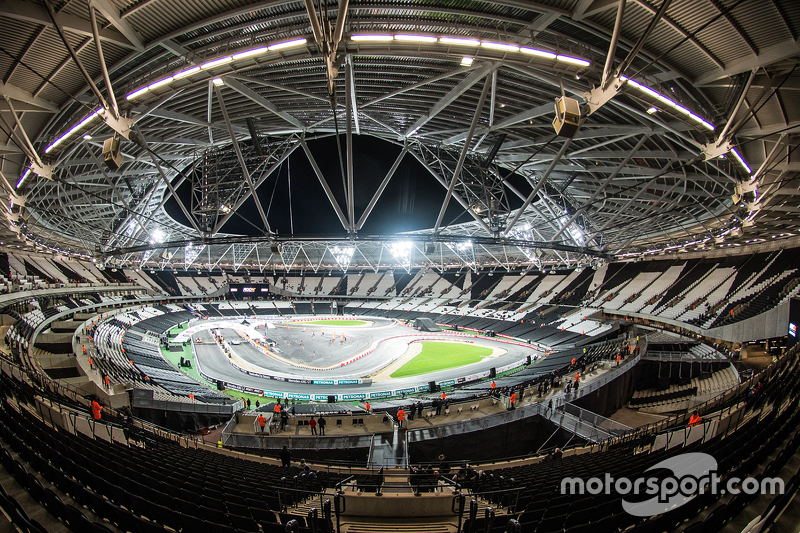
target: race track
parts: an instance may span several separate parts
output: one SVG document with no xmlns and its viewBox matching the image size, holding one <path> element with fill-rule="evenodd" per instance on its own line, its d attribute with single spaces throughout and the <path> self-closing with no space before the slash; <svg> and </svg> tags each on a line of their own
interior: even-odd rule
<svg viewBox="0 0 800 533">
<path fill-rule="evenodd" d="M 426 390 L 429 381 L 458 383 L 468 376 L 488 373 L 489 369 L 518 364 L 528 357 L 541 358 L 544 354 L 532 346 L 446 332 L 422 332 L 388 319 L 361 317 L 368 324 L 351 326 L 309 323 L 300 319 L 280 319 L 271 323 L 261 319 L 247 319 L 248 324 L 242 324 L 242 320 L 227 320 L 220 318 L 195 322 L 175 340 L 180 341 L 191 337 L 198 367 L 211 381 L 222 380 L 230 387 L 277 393 L 287 397 L 314 399 L 335 395 L 340 399 L 378 397 L 396 393 Z M 392 363 L 405 355 L 395 366 L 412 357 L 419 349 L 419 340 L 429 340 L 472 343 L 493 349 L 492 354 L 479 362 L 428 374 L 396 379 L 389 377 Z M 217 331 L 226 341 L 221 345 L 216 342 L 211 331 Z M 265 339 L 277 344 L 263 349 Z M 267 375 L 279 379 L 270 379 L 253 374 Z M 223 350 L 230 349 L 230 358 Z"/>
</svg>

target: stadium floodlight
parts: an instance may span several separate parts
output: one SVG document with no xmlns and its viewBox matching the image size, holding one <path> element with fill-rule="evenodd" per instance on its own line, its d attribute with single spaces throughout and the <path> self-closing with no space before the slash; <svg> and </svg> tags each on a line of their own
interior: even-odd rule
<svg viewBox="0 0 800 533">
<path fill-rule="evenodd" d="M 475 58 L 467 56 L 464 56 L 461 61 L 461 65 L 464 66 L 471 66 Z"/>
<path fill-rule="evenodd" d="M 388 245 L 388 249 L 397 262 L 397 264 L 403 268 L 408 272 L 410 268 L 411 260 L 411 255 L 413 248 L 413 243 L 410 241 L 395 241 Z"/>
<path fill-rule="evenodd" d="M 166 237 L 166 235 L 163 230 L 162 230 L 158 228 L 152 232 L 151 237 L 151 244 L 158 243 L 160 243 L 164 241 Z"/>
<path fill-rule="evenodd" d="M 392 243 L 388 246 L 390 251 L 397 259 L 407 258 L 410 254 L 414 244 L 410 241 L 397 241 Z"/>
<path fill-rule="evenodd" d="M 184 259 L 186 267 L 192 264 L 197 258 L 206 246 L 201 244 L 195 245 L 190 243 L 186 245 L 184 253 Z"/>
<path fill-rule="evenodd" d="M 345 271 L 346 271 L 350 264 L 353 255 L 355 251 L 355 246 L 334 246 L 330 248 L 331 253 L 339 266 Z"/>
</svg>

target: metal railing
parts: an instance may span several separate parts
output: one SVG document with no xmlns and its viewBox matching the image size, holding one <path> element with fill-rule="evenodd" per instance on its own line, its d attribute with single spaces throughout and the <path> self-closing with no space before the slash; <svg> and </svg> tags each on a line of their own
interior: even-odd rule
<svg viewBox="0 0 800 533">
<path fill-rule="evenodd" d="M 633 428 L 617 422 L 598 414 L 582 408 L 570 403 L 563 406 L 564 412 L 585 422 L 612 435 L 617 435 L 625 433 Z"/>
</svg>

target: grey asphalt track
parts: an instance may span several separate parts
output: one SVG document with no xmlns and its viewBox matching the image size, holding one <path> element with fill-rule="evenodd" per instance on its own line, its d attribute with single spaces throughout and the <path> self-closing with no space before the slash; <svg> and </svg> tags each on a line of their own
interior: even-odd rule
<svg viewBox="0 0 800 533">
<path fill-rule="evenodd" d="M 322 385 L 284 382 L 250 375 L 235 368 L 214 341 L 210 329 L 194 334 L 195 339 L 202 338 L 203 342 L 194 344 L 195 355 L 203 372 L 213 378 L 251 388 L 292 394 L 327 395 L 367 394 L 378 391 L 391 391 L 426 386 L 428 382 L 455 379 L 524 360 L 528 356 L 543 355 L 532 347 L 497 342 L 481 337 L 476 338 L 421 332 L 386 319 L 369 319 L 373 324 L 362 326 L 337 326 L 302 323 L 276 323 L 277 328 L 258 331 L 279 344 L 271 350 L 279 357 L 296 364 L 322 368 L 334 366 L 326 371 L 301 368 L 266 355 L 241 338 L 241 344 L 230 346 L 236 356 L 262 373 L 293 378 L 333 380 L 365 378 L 397 357 L 405 353 L 411 340 L 431 337 L 473 341 L 475 345 L 504 349 L 507 353 L 473 364 L 417 376 L 353 385 Z M 227 341 L 241 337 L 234 329 L 222 328 L 221 333 Z M 337 366 L 342 362 L 374 347 L 374 351 L 345 366 Z M 332 343 L 331 336 L 335 330 L 336 338 Z M 343 333 L 346 341 L 340 341 Z"/>
</svg>

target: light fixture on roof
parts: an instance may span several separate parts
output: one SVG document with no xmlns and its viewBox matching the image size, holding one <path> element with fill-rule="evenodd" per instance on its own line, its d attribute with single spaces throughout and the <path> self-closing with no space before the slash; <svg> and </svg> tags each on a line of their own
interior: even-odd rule
<svg viewBox="0 0 800 533">
<path fill-rule="evenodd" d="M 382 42 L 394 40 L 394 36 L 390 34 L 364 34 L 362 35 L 352 35 L 350 40 L 361 42 L 368 42 L 372 41 L 377 42 Z"/>
<path fill-rule="evenodd" d="M 173 76 L 173 80 L 177 80 L 193 75 L 201 70 L 199 66 L 195 66 L 190 68 L 183 71 L 177 73 Z"/>
<path fill-rule="evenodd" d="M 464 66 L 471 66 L 475 58 L 467 56 L 464 56 L 461 61 L 461 65 Z"/>
<path fill-rule="evenodd" d="M 557 54 L 550 52 L 542 50 L 525 47 L 520 47 L 519 51 L 526 54 L 549 59 L 556 59 Z"/>
<path fill-rule="evenodd" d="M 212 81 L 215 86 L 222 86 L 224 85 L 224 81 L 220 78 L 214 78 Z"/>
<path fill-rule="evenodd" d="M 127 95 L 126 94 L 126 99 L 128 100 L 132 100 L 150 91 L 148 87 L 144 87 L 142 88 Z"/>
<path fill-rule="evenodd" d="M 656 99 L 682 114 L 686 115 L 687 117 L 700 124 L 707 129 L 712 131 L 715 129 L 714 125 L 675 102 L 671 99 L 656 91 L 632 79 L 622 76 L 620 79 L 629 85 Z"/>
<path fill-rule="evenodd" d="M 226 56 L 215 60 L 210 61 L 200 65 L 200 68 L 204 70 L 211 69 L 230 62 L 234 59 L 230 56 Z"/>
<path fill-rule="evenodd" d="M 513 44 L 500 43 L 488 41 L 483 41 L 480 43 L 482 47 L 497 50 L 505 51 L 509 51 L 516 52 L 520 50 L 520 46 Z"/>
<path fill-rule="evenodd" d="M 429 43 L 433 43 L 437 42 L 438 38 L 434 36 L 417 35 L 405 34 L 394 34 L 394 39 L 399 41 L 416 42 Z"/>
<path fill-rule="evenodd" d="M 587 60 L 570 56 L 560 54 L 555 57 L 559 61 L 582 66 L 587 66 L 591 65 L 591 62 Z"/>
<path fill-rule="evenodd" d="M 57 139 L 47 147 L 44 151 L 46 154 L 55 148 L 65 140 L 81 129 L 98 116 L 105 112 L 101 109 L 97 109 L 91 114 L 80 122 Z"/>
<path fill-rule="evenodd" d="M 297 39 L 280 43 L 274 44 L 269 46 L 269 51 L 273 51 L 283 49 L 304 45 L 307 43 L 307 39 L 301 38 L 302 39 Z"/>
<path fill-rule="evenodd" d="M 32 169 L 28 168 L 27 168 L 16 185 L 16 189 L 17 188 L 21 187 L 24 182 L 30 174 Z"/>
<path fill-rule="evenodd" d="M 448 37 L 440 37 L 439 42 L 446 44 L 462 46 L 469 46 L 476 47 L 481 45 L 480 41 L 473 39 L 466 38 Z"/>
<path fill-rule="evenodd" d="M 261 47 L 234 54 L 232 57 L 233 60 L 237 60 L 258 55 L 265 53 L 269 51 L 269 47 L 265 46 Z"/>
<path fill-rule="evenodd" d="M 747 164 L 739 153 L 735 148 L 732 148 L 731 151 L 735 158 L 741 165 L 746 171 L 748 174 L 752 174 L 752 170 L 751 169 Z"/>
<path fill-rule="evenodd" d="M 173 77 L 168 77 L 157 81 L 147 86 L 147 90 L 152 90 L 170 83 L 173 81 Z"/>
<path fill-rule="evenodd" d="M 654 106 L 651 106 L 647 111 L 648 114 L 654 114 L 659 111 L 657 110 L 659 109 Z"/>
</svg>

